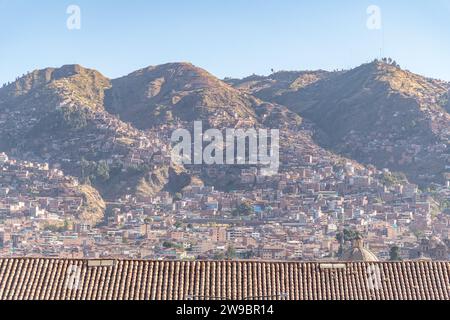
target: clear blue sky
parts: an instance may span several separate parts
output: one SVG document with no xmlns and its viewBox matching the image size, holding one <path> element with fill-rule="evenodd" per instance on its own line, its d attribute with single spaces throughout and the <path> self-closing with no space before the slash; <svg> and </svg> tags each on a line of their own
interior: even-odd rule
<svg viewBox="0 0 450 320">
<path fill-rule="evenodd" d="M 146 66 L 175 61 L 189 61 L 208 70 L 221 78 L 227 76 L 240 77 L 252 74 L 269 74 L 272 67 L 276 70 L 325 69 L 347 68 L 356 66 L 379 56 L 384 32 L 384 55 L 394 57 L 402 66 L 420 74 L 450 80 L 450 0 L 417 1 L 399 0 L 302 0 L 145 0 L 70 0 L 0 0 L 0 84 L 34 69 L 76 63 L 99 70 L 108 77 L 119 77 Z M 66 9 L 71 3 L 81 7 L 81 30 L 68 30 L 66 26 Z M 379 5 L 382 15 L 382 30 L 369 30 L 366 26 L 368 15 L 366 11 L 369 5 Z"/>
</svg>

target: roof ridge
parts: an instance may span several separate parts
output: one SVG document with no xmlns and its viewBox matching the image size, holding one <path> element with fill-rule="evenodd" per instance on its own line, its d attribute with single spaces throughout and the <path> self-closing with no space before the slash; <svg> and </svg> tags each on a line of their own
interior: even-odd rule
<svg viewBox="0 0 450 320">
<path fill-rule="evenodd" d="M 268 263 L 289 264 L 362 264 L 393 264 L 425 262 L 432 263 L 445 263 L 450 264 L 450 261 L 444 261 L 420 259 L 414 260 L 390 261 L 334 261 L 330 260 L 318 261 L 300 261 L 278 260 L 169 260 L 147 259 L 138 259 L 116 258 L 71 258 L 49 257 L 0 257 L 0 261 L 5 260 L 42 260 L 65 261 L 112 261 L 110 260 L 129 262 L 191 262 L 216 263 L 220 262 L 239 263 L 263 263 L 270 264 Z"/>
</svg>

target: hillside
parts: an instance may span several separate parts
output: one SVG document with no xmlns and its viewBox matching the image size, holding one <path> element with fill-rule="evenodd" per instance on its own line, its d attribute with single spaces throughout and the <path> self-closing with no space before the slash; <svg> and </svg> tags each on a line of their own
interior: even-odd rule
<svg viewBox="0 0 450 320">
<path fill-rule="evenodd" d="M 241 121 L 252 125 L 257 122 L 254 108 L 263 103 L 253 97 L 233 88 L 205 71 L 188 63 L 171 63 L 142 69 L 121 78 L 112 81 L 112 88 L 107 91 L 105 102 L 106 107 L 109 112 L 119 115 L 122 120 L 133 124 L 137 128 L 144 129 L 163 124 L 172 123 L 176 121 L 184 121 L 203 120 L 207 121 L 212 125 L 234 125 Z"/>
<path fill-rule="evenodd" d="M 48 162 L 66 172 L 92 184 L 100 190 L 103 196 L 115 198 L 126 194 L 136 189 L 140 179 L 150 172 L 155 163 L 154 154 L 160 154 L 158 165 L 165 166 L 164 144 L 151 134 L 142 132 L 105 111 L 103 103 L 105 90 L 110 87 L 110 81 L 98 72 L 75 65 L 55 69 L 51 68 L 32 72 L 0 90 L 0 149 L 22 159 Z"/>
<path fill-rule="evenodd" d="M 195 120 L 203 120 L 207 125 L 221 129 L 232 127 L 263 127 L 282 130 L 282 157 L 290 152 L 291 144 L 301 142 L 316 153 L 325 152 L 324 147 L 343 156 L 363 163 L 405 172 L 414 181 L 424 183 L 442 181 L 448 162 L 449 114 L 448 83 L 422 77 L 401 69 L 395 65 L 376 61 L 348 71 L 332 72 L 320 71 L 278 72 L 267 77 L 259 76 L 221 81 L 206 71 L 188 63 L 171 63 L 142 69 L 115 80 L 110 80 L 97 71 L 73 65 L 34 71 L 0 89 L 0 150 L 22 159 L 48 162 L 98 189 L 107 200 L 129 195 L 145 198 L 163 190 L 176 191 L 191 183 L 192 177 L 185 173 L 185 168 L 174 168 L 170 161 L 170 132 L 179 125 L 188 125 Z M 223 175 L 210 174 L 214 169 L 202 173 L 194 170 L 203 181 L 219 186 L 239 179 L 240 170 Z M 312 132 L 322 148 L 309 138 Z M 330 156 L 338 162 L 340 157 Z"/>
<path fill-rule="evenodd" d="M 35 108 L 53 107 L 55 105 L 76 105 L 88 107 L 92 109 L 103 109 L 104 90 L 110 86 L 110 81 L 97 71 L 85 68 L 79 65 L 66 65 L 59 68 L 49 68 L 41 70 L 36 70 L 25 75 L 19 78 L 14 82 L 0 89 L 0 105 L 6 109 L 10 108 L 14 110 L 24 106 L 32 100 L 39 104 L 32 106 Z"/>
<path fill-rule="evenodd" d="M 423 77 L 401 69 L 397 65 L 376 61 L 345 72 L 336 72 L 293 90 L 274 90 L 275 86 L 271 86 L 272 95 L 265 99 L 287 106 L 293 111 L 314 122 L 324 133 L 320 137 L 316 137 L 321 144 L 358 161 L 407 173 L 410 178 L 417 182 L 427 183 L 433 181 L 442 181 L 448 156 L 448 147 L 450 116 L 445 106 L 448 83 Z"/>
<path fill-rule="evenodd" d="M 241 79 L 226 79 L 225 81 L 234 87 L 245 92 L 247 92 L 263 100 L 268 101 L 274 100 L 274 98 L 285 94 L 289 92 L 296 92 L 316 82 L 329 77 L 333 75 L 333 73 L 321 70 L 317 71 L 282 71 L 274 73 L 268 76 L 262 76 L 254 75 Z"/>
</svg>

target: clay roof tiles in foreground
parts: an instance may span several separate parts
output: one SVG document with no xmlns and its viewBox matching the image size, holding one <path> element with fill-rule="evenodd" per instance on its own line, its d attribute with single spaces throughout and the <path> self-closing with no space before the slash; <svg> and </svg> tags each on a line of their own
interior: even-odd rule
<svg viewBox="0 0 450 320">
<path fill-rule="evenodd" d="M 450 262 L 416 261 L 394 262 L 351 262 L 347 263 L 232 261 L 148 261 L 126 260 L 83 260 L 32 258 L 0 259 L 0 300 L 21 300 L 25 299 L 38 300 L 125 300 L 129 299 L 144 300 L 231 299 L 252 299 L 337 300 L 414 300 L 418 299 L 431 300 L 450 300 Z"/>
</svg>

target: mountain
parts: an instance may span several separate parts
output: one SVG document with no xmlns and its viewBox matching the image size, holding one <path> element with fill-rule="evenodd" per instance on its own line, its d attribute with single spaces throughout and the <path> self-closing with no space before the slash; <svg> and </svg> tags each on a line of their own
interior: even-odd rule
<svg viewBox="0 0 450 320">
<path fill-rule="evenodd" d="M 253 76 L 243 79 L 220 80 L 204 70 L 188 63 L 173 63 L 145 68 L 115 80 L 110 80 L 97 71 L 74 65 L 33 71 L 0 89 L 0 151 L 5 151 L 20 159 L 49 163 L 80 179 L 83 184 L 95 187 L 105 199 L 115 199 L 128 195 L 147 198 L 163 190 L 175 192 L 194 182 L 233 186 L 241 171 L 231 168 L 234 173 L 211 174 L 174 166 L 170 160 L 170 134 L 175 127 L 187 125 L 194 120 L 202 120 L 209 126 L 221 129 L 232 127 L 263 127 L 281 130 L 282 159 L 293 145 L 301 143 L 306 153 L 321 154 L 335 162 L 346 162 L 346 158 L 338 157 L 324 148 L 364 163 L 406 172 L 414 181 L 427 183 L 440 180 L 448 165 L 449 105 L 449 84 L 442 81 L 425 78 L 401 69 L 396 65 L 376 61 L 348 71 L 331 72 L 323 71 L 278 72 L 267 77 Z M 322 146 L 310 139 L 312 134 Z"/>
<path fill-rule="evenodd" d="M 0 89 L 0 105 L 6 109 L 10 108 L 15 110 L 21 107 L 27 107 L 29 102 L 39 103 L 32 108 L 39 108 L 52 107 L 59 104 L 74 104 L 81 105 L 95 109 L 103 109 L 104 90 L 110 86 L 110 81 L 97 71 L 85 68 L 79 65 L 66 65 L 59 68 L 49 68 L 41 70 L 36 70 L 23 76 L 12 83 Z"/>
<path fill-rule="evenodd" d="M 285 94 L 289 92 L 295 92 L 318 81 L 333 75 L 333 73 L 321 70 L 316 71 L 280 71 L 268 76 L 262 76 L 254 75 L 241 79 L 225 79 L 224 81 L 236 88 L 242 91 L 246 92 L 266 101 L 274 100 L 274 98 Z"/>
<path fill-rule="evenodd" d="M 78 177 L 85 183 L 92 183 L 105 197 L 114 199 L 127 194 L 135 194 L 145 185 L 148 191 L 154 193 L 160 191 L 168 184 L 171 176 L 178 177 L 182 172 L 168 164 L 168 150 L 165 143 L 149 133 L 145 133 L 122 121 L 107 112 L 104 107 L 105 90 L 111 87 L 111 81 L 98 72 L 75 65 L 34 71 L 18 79 L 13 83 L 0 89 L 0 149 L 24 160 L 44 161 L 63 169 L 65 173 Z M 152 179 L 153 172 L 163 172 L 161 179 L 156 180 Z"/>
<path fill-rule="evenodd" d="M 291 80 L 303 73 L 284 73 L 292 75 L 279 89 L 282 82 L 265 79 L 258 82 L 272 84 L 263 89 L 253 90 L 255 95 L 261 97 L 262 93 L 273 92 L 266 100 L 284 105 L 300 115 L 314 122 L 323 133 L 315 138 L 323 145 L 360 162 L 406 172 L 410 178 L 419 183 L 426 183 L 434 181 L 441 181 L 446 171 L 445 167 L 448 163 L 448 145 L 450 122 L 450 116 L 445 105 L 449 84 L 442 81 L 426 78 L 401 69 L 394 63 L 375 61 L 345 72 L 326 73 L 318 72 L 321 76 L 314 77 L 309 83 L 293 88 Z M 242 83 L 235 83 L 236 88 L 242 87 Z"/>
<path fill-rule="evenodd" d="M 49 128 L 63 125 L 64 121 L 75 120 L 66 125 L 83 126 L 85 119 L 78 119 L 88 114 L 103 110 L 104 90 L 110 86 L 110 81 L 97 71 L 86 69 L 78 65 L 67 65 L 60 68 L 50 68 L 34 71 L 18 79 L 14 82 L 0 89 L 1 131 L 3 138 L 0 143 L 5 148 L 11 147 L 24 142 L 24 138 L 41 131 L 41 127 Z M 79 115 L 77 119 L 69 119 L 69 115 Z M 81 120 L 82 123 L 74 123 Z"/>
<path fill-rule="evenodd" d="M 22 159 L 48 162 L 63 169 L 66 173 L 78 177 L 85 183 L 92 183 L 107 200 L 130 194 L 144 198 L 163 190 L 178 191 L 193 180 L 180 167 L 176 167 L 170 162 L 169 141 L 159 138 L 165 126 L 171 123 L 169 113 L 180 121 L 205 120 L 209 125 L 220 128 L 240 126 L 277 125 L 282 126 L 293 121 L 297 125 L 302 119 L 284 107 L 262 101 L 233 88 L 205 71 L 190 64 L 176 63 L 139 70 L 126 77 L 111 81 L 97 71 L 74 65 L 37 70 L 27 74 L 0 90 L 0 149 Z M 153 132 L 140 130 L 153 127 Z"/>
<path fill-rule="evenodd" d="M 246 122 L 250 125 L 254 125 L 257 121 L 255 113 L 255 108 L 264 103 L 252 96 L 235 89 L 204 70 L 187 63 L 171 63 L 142 69 L 126 76 L 112 81 L 112 88 L 107 91 L 105 102 L 106 109 L 111 113 L 119 115 L 122 120 L 133 124 L 136 128 L 145 129 L 175 121 L 183 121 L 204 120 L 213 125 L 221 124 L 230 126 L 240 122 Z"/>
</svg>

